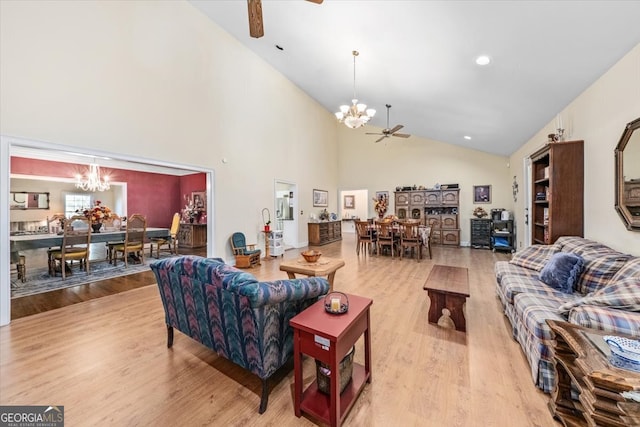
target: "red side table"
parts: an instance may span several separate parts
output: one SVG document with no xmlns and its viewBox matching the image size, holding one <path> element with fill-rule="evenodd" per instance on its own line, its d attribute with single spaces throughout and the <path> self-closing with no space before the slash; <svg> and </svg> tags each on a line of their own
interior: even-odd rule
<svg viewBox="0 0 640 427">
<path fill-rule="evenodd" d="M 374 301 L 368 298 L 347 294 L 349 301 L 349 308 L 346 314 L 338 315 L 329 314 L 325 311 L 323 299 L 289 320 L 294 332 L 294 404 L 295 414 L 298 418 L 305 412 L 333 426 L 340 426 L 366 383 L 371 383 L 371 370 L 370 307 Z M 330 383 L 330 396 L 318 391 L 317 379 L 303 392 L 302 357 L 303 353 L 328 365 L 332 373 Z M 352 381 L 348 384 L 342 394 L 339 393 L 339 375 L 333 374 L 339 371 L 339 363 L 363 334 L 364 336 L 365 366 L 353 362 Z"/>
</svg>

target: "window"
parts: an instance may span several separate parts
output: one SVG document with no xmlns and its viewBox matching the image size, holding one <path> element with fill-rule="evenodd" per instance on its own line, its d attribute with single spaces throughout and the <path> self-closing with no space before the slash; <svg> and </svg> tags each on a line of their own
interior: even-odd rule
<svg viewBox="0 0 640 427">
<path fill-rule="evenodd" d="M 68 193 L 64 195 L 65 215 L 68 218 L 76 214 L 77 209 L 80 211 L 86 208 L 90 208 L 92 205 L 92 200 L 91 195 L 76 193 Z"/>
</svg>

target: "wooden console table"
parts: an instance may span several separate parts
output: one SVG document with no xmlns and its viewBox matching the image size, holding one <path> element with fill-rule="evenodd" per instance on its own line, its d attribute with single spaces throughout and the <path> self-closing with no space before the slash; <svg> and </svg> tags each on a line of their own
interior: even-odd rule
<svg viewBox="0 0 640 427">
<path fill-rule="evenodd" d="M 608 346 L 601 337 L 605 335 L 614 335 L 607 332 L 584 328 L 570 323 L 552 320 L 546 320 L 556 339 L 553 353 L 557 376 L 557 384 L 551 396 L 549 407 L 551 413 L 567 427 L 582 426 L 640 426 L 640 403 L 624 398 L 621 393 L 627 391 L 640 391 L 640 373 L 616 368 L 608 363 Z M 572 384 L 579 394 L 577 401 L 572 399 Z"/>
<path fill-rule="evenodd" d="M 319 301 L 290 320 L 294 335 L 294 404 L 295 416 L 300 417 L 305 412 L 333 426 L 340 426 L 366 383 L 371 382 L 371 360 L 370 307 L 374 301 L 368 298 L 348 294 L 349 308 L 345 314 L 335 315 L 325 312 L 324 300 Z M 302 357 L 304 353 L 328 365 L 332 373 L 330 383 L 330 396 L 319 392 L 316 379 L 303 393 Z M 339 362 L 351 349 L 361 335 L 364 335 L 364 367 L 354 362 L 352 378 L 340 395 L 339 375 L 332 374 L 338 372 Z"/>
</svg>

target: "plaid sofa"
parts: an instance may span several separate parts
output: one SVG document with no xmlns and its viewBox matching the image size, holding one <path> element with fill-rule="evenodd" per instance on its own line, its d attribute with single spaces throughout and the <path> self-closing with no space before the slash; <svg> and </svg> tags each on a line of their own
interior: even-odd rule
<svg viewBox="0 0 640 427">
<path fill-rule="evenodd" d="M 293 333 L 288 321 L 330 291 L 327 279 L 315 277 L 267 282 L 260 282 L 252 275 L 225 264 L 222 260 L 191 256 L 181 256 L 153 262 L 150 266 L 156 277 L 164 309 L 168 335 L 168 347 L 172 346 L 174 328 L 229 360 L 257 375 L 262 381 L 262 396 L 259 412 L 265 412 L 268 400 L 268 378 L 284 364 L 293 353 Z"/>
<path fill-rule="evenodd" d="M 555 388 L 555 370 L 552 359 L 553 340 L 546 319 L 553 319 L 571 322 L 585 327 L 640 337 L 640 258 L 618 252 L 600 243 L 580 237 L 565 236 L 560 238 L 552 245 L 535 245 L 516 253 L 510 261 L 499 261 L 494 265 L 497 283 L 496 291 L 512 329 L 512 335 L 519 343 L 529 363 L 534 383 L 547 394 Z M 538 279 L 538 275 L 552 255 L 558 252 L 570 252 L 580 255 L 584 261 L 584 269 L 572 293 L 564 293 L 548 286 Z"/>
</svg>

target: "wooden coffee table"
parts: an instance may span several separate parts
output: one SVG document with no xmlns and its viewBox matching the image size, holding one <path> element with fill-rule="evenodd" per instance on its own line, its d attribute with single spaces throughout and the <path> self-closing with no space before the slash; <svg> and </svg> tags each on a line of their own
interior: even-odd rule
<svg viewBox="0 0 640 427">
<path fill-rule="evenodd" d="M 444 309 L 449 310 L 451 319 L 454 323 L 456 331 L 457 330 L 466 332 L 466 321 L 464 316 L 463 307 L 466 301 L 466 298 L 470 296 L 468 280 L 468 272 L 467 268 L 456 267 L 440 265 L 435 265 L 431 271 L 423 287 L 428 293 L 431 303 L 428 316 L 428 322 L 437 324 L 440 316 L 444 314 Z"/>
<path fill-rule="evenodd" d="M 296 279 L 295 273 L 306 275 L 310 277 L 327 276 L 331 292 L 333 289 L 333 283 L 336 271 L 345 265 L 344 260 L 325 257 L 321 257 L 317 262 L 311 263 L 307 262 L 304 258 L 295 259 L 281 262 L 279 270 L 287 272 L 289 279 Z"/>
</svg>

